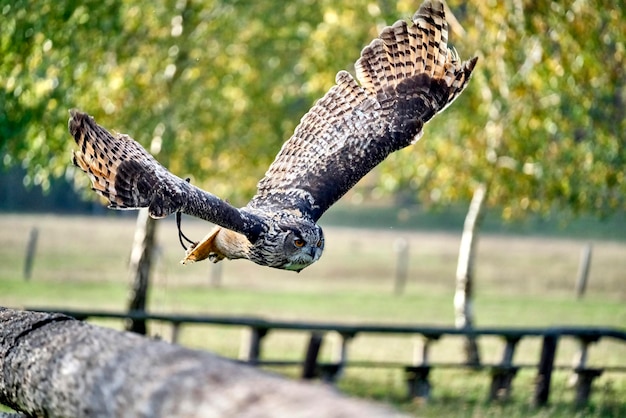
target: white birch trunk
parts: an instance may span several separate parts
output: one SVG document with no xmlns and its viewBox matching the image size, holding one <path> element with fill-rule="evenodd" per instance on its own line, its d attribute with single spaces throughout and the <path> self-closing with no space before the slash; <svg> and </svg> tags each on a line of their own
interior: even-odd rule
<svg viewBox="0 0 626 418">
<path fill-rule="evenodd" d="M 145 311 L 146 309 L 155 242 L 156 228 L 156 220 L 150 217 L 147 208 L 142 208 L 138 213 L 134 239 L 129 266 L 129 270 L 131 282 L 131 288 L 128 306 L 128 311 Z M 126 322 L 126 330 L 145 335 L 147 331 L 145 320 L 138 320 L 128 319 Z"/>
<path fill-rule="evenodd" d="M 482 219 L 484 204 L 487 193 L 487 188 L 484 184 L 480 184 L 475 190 L 465 219 L 463 232 L 460 247 L 456 275 L 456 288 L 454 298 L 455 326 L 461 329 L 471 328 L 474 324 L 473 297 L 473 292 L 474 282 L 473 282 L 477 243 L 478 237 L 477 232 Z M 481 359 L 475 337 L 468 337 L 464 343 L 464 352 L 467 364 L 479 364 Z"/>
</svg>

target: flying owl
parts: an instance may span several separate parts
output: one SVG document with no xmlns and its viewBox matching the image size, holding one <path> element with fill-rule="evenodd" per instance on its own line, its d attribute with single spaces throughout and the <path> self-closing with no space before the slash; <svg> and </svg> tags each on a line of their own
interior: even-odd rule
<svg viewBox="0 0 626 418">
<path fill-rule="evenodd" d="M 438 1 L 426 1 L 409 22 L 401 20 L 386 28 L 364 49 L 355 64 L 356 79 L 345 70 L 336 75 L 336 84 L 304 115 L 291 138 L 286 141 L 258 185 L 256 194 L 245 207 L 239 208 L 171 173 L 133 139 L 123 134 L 113 135 L 97 124 L 91 116 L 76 110 L 70 111 L 69 130 L 79 148 L 73 152 L 73 163 L 89 175 L 94 190 L 109 200 L 111 209 L 148 208 L 151 217 L 158 218 L 183 213 L 214 223 L 215 227 L 202 241 L 190 244 L 182 264 L 210 258 L 214 263 L 224 259 L 248 259 L 260 265 L 299 272 L 319 259 L 324 249 L 324 235 L 317 222 L 324 213 L 365 175 L 393 152 L 413 144 L 420 138 L 424 124 L 448 106 L 466 87 L 478 58 L 462 62 L 455 51 L 447 46 L 448 32 L 443 4 Z"/>
</svg>

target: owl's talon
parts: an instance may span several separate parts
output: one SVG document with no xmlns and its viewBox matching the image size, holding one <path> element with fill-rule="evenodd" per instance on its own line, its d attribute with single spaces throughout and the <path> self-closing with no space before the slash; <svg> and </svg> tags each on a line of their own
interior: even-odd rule
<svg viewBox="0 0 626 418">
<path fill-rule="evenodd" d="M 176 212 L 176 221 L 178 232 L 179 241 L 181 245 L 185 251 L 188 251 L 194 248 L 198 243 L 193 241 L 183 234 L 181 227 L 181 212 Z M 183 239 L 189 243 L 189 244 L 191 244 L 188 248 L 183 241 Z"/>
</svg>

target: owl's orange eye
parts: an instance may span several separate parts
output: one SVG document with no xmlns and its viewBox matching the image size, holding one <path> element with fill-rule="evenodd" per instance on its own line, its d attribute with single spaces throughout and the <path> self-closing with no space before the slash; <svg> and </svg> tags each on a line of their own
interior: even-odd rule
<svg viewBox="0 0 626 418">
<path fill-rule="evenodd" d="M 294 245 L 299 248 L 301 248 L 305 245 L 305 241 L 302 239 L 296 238 L 294 241 Z"/>
<path fill-rule="evenodd" d="M 324 241 L 325 240 L 321 239 L 317 242 L 317 246 L 318 248 L 322 247 L 322 246 L 324 242 Z"/>
</svg>

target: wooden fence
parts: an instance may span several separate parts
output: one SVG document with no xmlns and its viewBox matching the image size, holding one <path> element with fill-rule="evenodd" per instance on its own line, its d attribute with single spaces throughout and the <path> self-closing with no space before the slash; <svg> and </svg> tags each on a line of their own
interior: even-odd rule
<svg viewBox="0 0 626 418">
<path fill-rule="evenodd" d="M 580 346 L 576 364 L 569 367 L 575 378 L 576 406 L 586 405 L 591 393 L 593 381 L 605 371 L 626 373 L 626 364 L 612 367 L 592 368 L 587 365 L 589 346 L 601 339 L 613 339 L 626 344 L 626 330 L 611 328 L 589 327 L 512 328 L 476 328 L 465 330 L 448 327 L 329 323 L 317 322 L 273 321 L 255 317 L 201 315 L 154 314 L 141 312 L 117 313 L 113 312 L 39 309 L 31 309 L 43 312 L 59 312 L 81 320 L 92 318 L 149 320 L 171 324 L 171 341 L 177 343 L 181 328 L 186 324 L 201 324 L 245 327 L 249 330 L 249 337 L 241 361 L 258 366 L 302 366 L 302 379 L 320 378 L 332 383 L 340 377 L 344 368 L 352 366 L 367 367 L 371 366 L 402 367 L 406 376 L 408 396 L 427 399 L 431 393 L 430 371 L 434 368 L 447 367 L 481 369 L 490 371 L 491 381 L 488 400 L 505 400 L 509 397 L 515 376 L 521 368 L 533 368 L 537 370 L 533 398 L 533 403 L 538 406 L 544 406 L 549 400 L 552 373 L 555 368 L 566 368 L 555 364 L 555 356 L 559 340 L 566 338 L 577 340 Z M 469 336 L 478 337 L 500 337 L 503 342 L 501 361 L 495 364 L 469 365 L 461 363 L 434 363 L 429 360 L 432 343 L 445 336 Z M 421 336 L 416 358 L 412 364 L 404 364 L 396 362 L 349 361 L 348 342 L 359 334 L 398 335 Z M 300 331 L 311 334 L 303 361 L 269 361 L 262 358 L 262 340 L 272 330 Z M 518 343 L 525 338 L 542 338 L 540 358 L 538 364 L 515 364 L 513 360 Z M 325 363 L 318 361 L 318 355 L 326 334 L 333 331 L 341 337 L 337 357 L 333 362 Z"/>
</svg>

